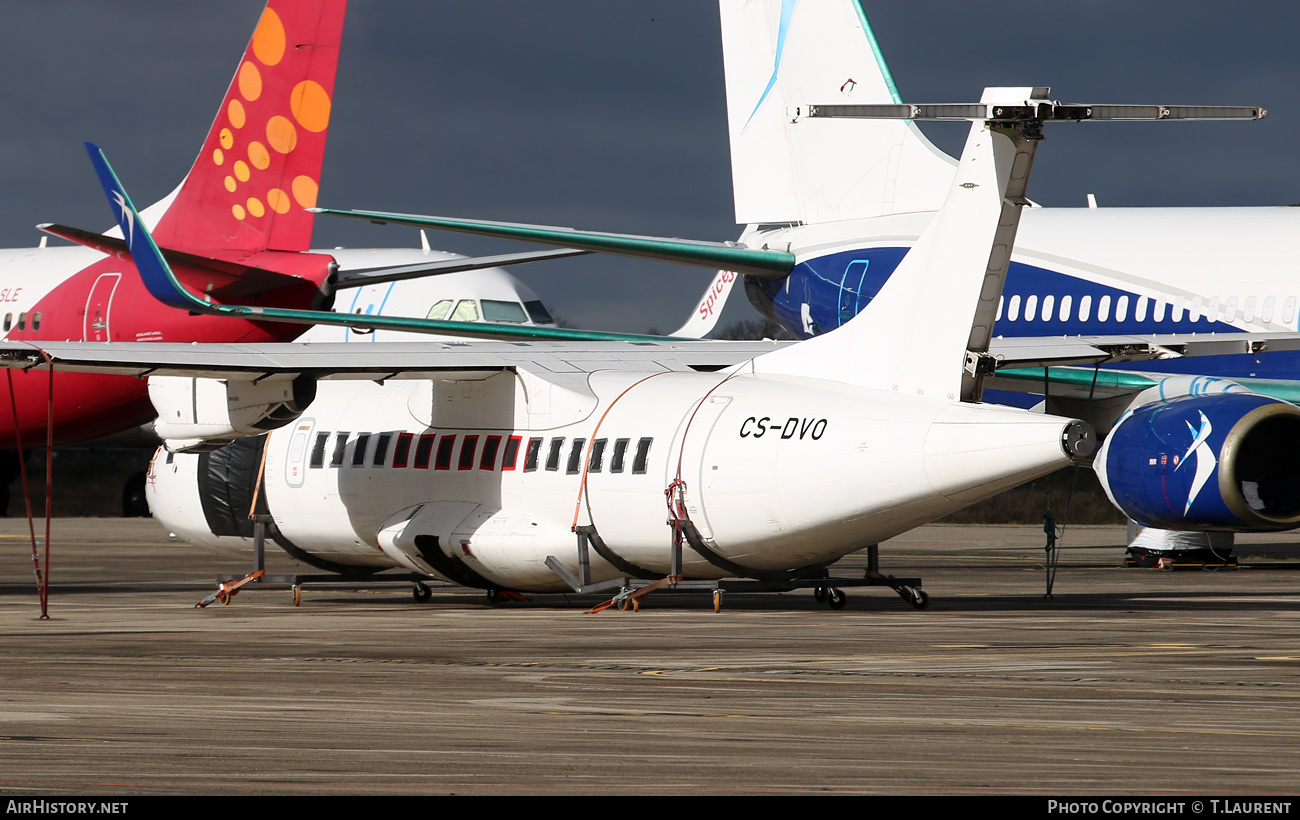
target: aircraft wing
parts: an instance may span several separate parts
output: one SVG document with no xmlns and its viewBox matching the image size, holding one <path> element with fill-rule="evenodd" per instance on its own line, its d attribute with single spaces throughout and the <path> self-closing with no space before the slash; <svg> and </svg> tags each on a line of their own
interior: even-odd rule
<svg viewBox="0 0 1300 820">
<path fill-rule="evenodd" d="M 362 346 L 338 343 L 117 343 L 0 341 L 0 368 L 54 369 L 145 377 L 151 375 L 247 379 L 277 374 L 310 373 L 320 378 L 353 379 L 423 378 L 438 373 L 526 368 L 541 373 L 585 373 L 603 369 L 718 371 L 795 342 L 690 340 L 650 337 L 633 341 L 478 341 L 380 342 Z M 1146 375 L 1133 371 L 1106 370 L 1105 364 L 1176 357 L 1251 353 L 1265 350 L 1300 349 L 1300 334 L 1273 333 L 1001 338 L 993 340 L 989 353 L 1000 365 L 987 384 L 994 388 L 1033 392 L 1043 385 L 1043 365 L 1051 367 L 1052 389 L 1091 383 L 1094 363 L 1103 367 L 1098 386 L 1113 391 L 1134 392 L 1153 386 L 1164 374 Z M 1290 383 L 1300 395 L 1300 382 Z"/>
<path fill-rule="evenodd" d="M 0 368 L 41 369 L 147 377 L 152 375 L 253 380 L 275 376 L 310 374 L 316 378 L 372 380 L 430 378 L 456 373 L 525 369 L 538 374 L 585 374 L 597 370 L 620 369 L 646 371 L 717 371 L 794 342 L 752 341 L 672 341 L 663 340 L 623 343 L 593 342 L 456 342 L 376 343 L 364 345 L 337 343 L 295 343 L 229 344 L 48 342 L 39 344 L 0 340 Z"/>
</svg>

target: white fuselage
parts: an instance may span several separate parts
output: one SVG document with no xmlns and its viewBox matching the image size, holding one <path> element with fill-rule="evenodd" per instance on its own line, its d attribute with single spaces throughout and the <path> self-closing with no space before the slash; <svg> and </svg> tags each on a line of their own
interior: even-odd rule
<svg viewBox="0 0 1300 820">
<path fill-rule="evenodd" d="M 685 509 L 706 544 L 730 562 L 758 571 L 789 570 L 823 564 L 1068 463 L 1060 442 L 1064 419 L 997 407 L 961 404 L 809 379 L 706 373 L 608 371 L 547 380 L 523 371 L 502 371 L 453 381 L 321 382 L 316 401 L 298 421 L 269 435 L 265 459 L 265 500 L 281 534 L 300 549 L 336 565 L 406 568 L 430 575 L 443 575 L 416 545 L 416 536 L 437 536 L 437 547 L 495 587 L 558 591 L 566 586 L 545 562 L 550 555 L 578 576 L 576 525 L 593 525 L 604 542 L 623 559 L 653 572 L 668 573 L 672 537 L 665 491 L 677 477 L 685 482 Z M 150 506 L 158 520 L 197 545 L 248 550 L 248 539 L 215 536 L 206 528 L 196 475 L 201 456 L 159 453 L 151 467 Z M 688 577 L 717 578 L 729 575 L 686 546 L 683 566 Z M 593 554 L 590 581 L 608 580 L 624 574 Z"/>
</svg>

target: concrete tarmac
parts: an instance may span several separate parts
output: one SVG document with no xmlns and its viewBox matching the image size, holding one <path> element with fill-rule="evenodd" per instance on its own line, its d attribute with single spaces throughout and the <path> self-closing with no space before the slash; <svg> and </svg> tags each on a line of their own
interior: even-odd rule
<svg viewBox="0 0 1300 820">
<path fill-rule="evenodd" d="M 307 586 L 296 609 L 286 588 L 247 588 L 228 605 L 194 609 L 219 574 L 247 568 L 173 541 L 154 521 L 74 519 L 54 521 L 49 620 L 40 620 L 25 522 L 0 522 L 0 785 L 6 796 L 330 794 L 787 794 L 1276 795 L 1300 791 L 1300 571 L 1296 535 L 1241 538 L 1235 553 L 1251 566 L 1220 572 L 1121 569 L 1123 528 L 1076 527 L 1067 531 L 1053 599 L 1044 600 L 1042 533 L 1036 527 L 926 527 L 881 546 L 882 571 L 923 577 L 932 606 L 917 612 L 887 589 L 852 590 L 846 610 L 832 611 L 806 591 L 781 595 L 727 594 L 719 615 L 706 594 L 653 594 L 639 612 L 585 613 L 598 596 L 536 597 L 522 604 L 490 605 L 481 592 L 440 586 L 429 603 L 415 603 L 409 585 Z M 287 558 L 272 556 L 270 572 L 294 571 Z"/>
</svg>

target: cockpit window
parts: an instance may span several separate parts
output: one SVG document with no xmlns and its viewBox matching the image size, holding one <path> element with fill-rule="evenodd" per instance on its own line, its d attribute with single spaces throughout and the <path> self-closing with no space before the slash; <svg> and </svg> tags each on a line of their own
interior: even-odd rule
<svg viewBox="0 0 1300 820">
<path fill-rule="evenodd" d="M 477 306 L 473 300 L 461 300 L 456 306 L 450 317 L 450 321 L 469 322 L 474 322 L 479 320 L 479 316 Z"/>
<path fill-rule="evenodd" d="M 554 324 L 554 320 L 540 300 L 524 302 L 524 306 L 531 320 L 536 324 Z"/>
<path fill-rule="evenodd" d="M 434 320 L 441 320 L 445 319 L 452 304 L 452 300 L 440 300 L 433 305 L 429 310 L 426 318 Z"/>
<path fill-rule="evenodd" d="M 497 300 L 482 299 L 481 303 L 484 319 L 489 322 L 514 323 L 524 323 L 528 320 L 523 308 L 519 303 Z"/>
</svg>

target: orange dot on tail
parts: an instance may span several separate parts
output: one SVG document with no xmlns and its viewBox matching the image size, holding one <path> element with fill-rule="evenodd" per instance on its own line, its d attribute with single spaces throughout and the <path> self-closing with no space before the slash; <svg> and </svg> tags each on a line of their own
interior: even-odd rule
<svg viewBox="0 0 1300 820">
<path fill-rule="evenodd" d="M 260 200 L 256 198 L 249 198 L 246 203 L 248 212 L 254 217 L 259 218 L 263 216 L 265 212 L 265 208 Z"/>
<path fill-rule="evenodd" d="M 228 106 L 227 111 L 230 122 L 234 128 L 239 129 L 243 127 L 246 121 L 246 112 L 241 102 L 236 99 L 231 99 Z"/>
<path fill-rule="evenodd" d="M 224 156 L 223 152 L 221 148 L 216 148 L 213 152 L 213 159 L 214 163 L 218 166 L 222 165 L 224 161 Z"/>
<path fill-rule="evenodd" d="M 252 47 L 255 57 L 264 64 L 269 66 L 278 64 L 283 57 L 285 49 L 286 39 L 285 31 L 282 23 L 275 11 L 268 7 L 264 11 L 253 35 L 252 42 Z"/>
<path fill-rule="evenodd" d="M 244 220 L 246 215 L 244 208 L 240 204 L 235 204 L 232 208 L 232 213 L 237 220 Z"/>
<path fill-rule="evenodd" d="M 234 176 L 241 182 L 246 182 L 251 177 L 249 166 L 241 160 L 234 163 L 233 168 Z"/>
<path fill-rule="evenodd" d="M 293 180 L 292 189 L 295 200 L 304 208 L 315 207 L 318 193 L 318 185 L 316 181 L 305 175 L 300 175 Z"/>
<path fill-rule="evenodd" d="M 236 190 L 237 184 L 235 180 L 232 176 L 226 176 L 224 179 L 224 185 L 227 190 L 228 191 L 233 193 Z"/>
<path fill-rule="evenodd" d="M 328 126 L 331 106 L 330 98 L 321 85 L 308 79 L 296 85 L 291 93 L 290 102 L 291 111 L 301 126 L 314 133 L 322 131 Z"/>
<path fill-rule="evenodd" d="M 283 155 L 289 153 L 296 147 L 297 135 L 296 128 L 288 119 L 279 115 L 270 118 L 267 124 L 266 131 L 268 141 L 272 148 Z"/>
<path fill-rule="evenodd" d="M 233 134 L 229 128 L 223 128 L 219 134 L 219 141 L 221 148 L 229 150 L 233 145 Z"/>
<path fill-rule="evenodd" d="M 260 170 L 264 170 L 270 165 L 270 156 L 265 146 L 259 142 L 255 141 L 250 143 L 248 150 L 248 155 L 250 163 L 256 168 Z"/>
<path fill-rule="evenodd" d="M 238 73 L 237 81 L 240 94 L 246 100 L 251 102 L 259 98 L 262 90 L 262 81 L 260 73 L 255 64 L 250 61 L 246 61 L 241 66 Z"/>
<path fill-rule="evenodd" d="M 268 193 L 266 198 L 269 205 L 273 210 L 280 214 L 284 214 L 288 212 L 291 206 L 290 198 L 286 192 L 278 188 L 273 188 Z"/>
</svg>

